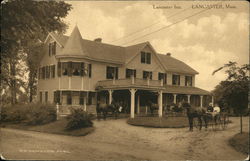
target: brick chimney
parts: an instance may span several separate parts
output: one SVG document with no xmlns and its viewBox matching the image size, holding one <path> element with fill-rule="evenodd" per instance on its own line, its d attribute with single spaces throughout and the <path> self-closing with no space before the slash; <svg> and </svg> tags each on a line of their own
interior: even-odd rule
<svg viewBox="0 0 250 161">
<path fill-rule="evenodd" d="M 102 38 L 97 38 L 93 40 L 96 42 L 102 42 Z"/>
<path fill-rule="evenodd" d="M 167 56 L 171 56 L 171 53 L 167 52 L 169 53 L 166 53 Z"/>
</svg>

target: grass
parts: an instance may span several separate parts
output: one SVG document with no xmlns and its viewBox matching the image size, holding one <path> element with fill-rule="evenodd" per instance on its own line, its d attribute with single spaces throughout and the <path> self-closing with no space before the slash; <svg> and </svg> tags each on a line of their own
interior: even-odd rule
<svg viewBox="0 0 250 161">
<path fill-rule="evenodd" d="M 235 135 L 229 140 L 229 144 L 238 151 L 242 153 L 247 154 L 249 153 L 249 132 L 245 132 L 241 134 L 239 133 Z"/>
<path fill-rule="evenodd" d="M 47 133 L 58 134 L 64 135 L 77 136 L 84 136 L 94 131 L 95 128 L 94 127 L 80 128 L 82 129 L 72 130 L 65 130 L 66 124 L 67 124 L 67 120 L 64 118 L 63 118 L 59 120 L 54 122 L 49 123 L 44 125 L 30 126 L 22 124 L 3 124 L 2 127 L 5 127 L 18 129 L 34 131 Z"/>
<path fill-rule="evenodd" d="M 162 117 L 163 118 L 155 117 L 137 117 L 135 118 L 129 118 L 127 121 L 127 123 L 132 125 L 139 126 L 151 127 L 160 128 L 180 128 L 187 127 L 189 126 L 187 117 L 166 117 L 168 118 Z"/>
</svg>

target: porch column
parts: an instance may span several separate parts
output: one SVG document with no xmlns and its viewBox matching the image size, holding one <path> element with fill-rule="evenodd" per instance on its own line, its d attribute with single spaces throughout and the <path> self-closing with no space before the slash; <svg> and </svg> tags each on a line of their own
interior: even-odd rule
<svg viewBox="0 0 250 161">
<path fill-rule="evenodd" d="M 131 90 L 130 88 L 131 98 L 131 111 L 130 109 L 131 113 L 131 116 L 129 117 L 134 118 L 134 114 L 135 108 L 134 110 L 135 102 L 135 95 L 136 89 L 132 88 Z"/>
<path fill-rule="evenodd" d="M 200 95 L 200 107 L 204 106 L 203 105 L 203 95 Z"/>
<path fill-rule="evenodd" d="M 141 113 L 140 112 L 140 96 L 138 94 L 137 99 L 137 114 Z"/>
<path fill-rule="evenodd" d="M 87 99 L 86 100 L 87 96 L 88 93 L 86 93 L 86 95 L 84 97 L 84 102 L 83 107 L 84 105 L 84 111 L 87 111 L 86 103 Z"/>
<path fill-rule="evenodd" d="M 214 106 L 214 96 L 212 96 L 212 106 Z"/>
<path fill-rule="evenodd" d="M 136 83 L 135 82 L 135 78 L 136 77 L 132 76 L 131 77 L 132 84 Z"/>
<path fill-rule="evenodd" d="M 108 90 L 109 94 L 109 104 L 113 103 L 112 102 L 112 96 L 113 90 Z"/>
<path fill-rule="evenodd" d="M 159 112 L 159 117 L 162 117 L 162 108 L 163 110 L 162 105 L 162 91 L 159 91 L 158 94 L 158 101 L 159 109 L 158 114 Z"/>
<path fill-rule="evenodd" d="M 190 103 L 190 99 L 191 95 L 187 95 L 188 101 L 189 105 Z"/>
<path fill-rule="evenodd" d="M 177 94 L 173 94 L 174 98 L 174 104 L 176 104 L 176 100 Z"/>
</svg>

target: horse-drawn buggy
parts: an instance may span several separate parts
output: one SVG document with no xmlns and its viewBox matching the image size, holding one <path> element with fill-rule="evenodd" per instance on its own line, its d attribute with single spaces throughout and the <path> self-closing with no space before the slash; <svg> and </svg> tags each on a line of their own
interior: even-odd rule
<svg viewBox="0 0 250 161">
<path fill-rule="evenodd" d="M 193 127 L 195 127 L 201 131 L 203 124 L 206 129 L 209 127 L 210 127 L 214 130 L 219 129 L 225 130 L 227 128 L 229 121 L 228 111 L 223 110 L 217 113 L 209 112 L 207 112 L 207 108 L 203 107 L 193 107 L 188 103 L 183 103 L 182 105 L 187 112 L 187 116 L 189 121 L 190 131 L 194 130 L 193 129 Z M 204 121 L 204 124 L 201 123 Z"/>
</svg>

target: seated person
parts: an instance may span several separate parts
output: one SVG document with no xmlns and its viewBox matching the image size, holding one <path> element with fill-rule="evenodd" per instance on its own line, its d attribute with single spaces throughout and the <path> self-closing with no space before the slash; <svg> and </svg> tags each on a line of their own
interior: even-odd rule
<svg viewBox="0 0 250 161">
<path fill-rule="evenodd" d="M 213 103 L 209 103 L 209 105 L 207 109 L 207 113 L 212 113 L 214 108 L 213 107 Z"/>
<path fill-rule="evenodd" d="M 215 121 L 216 121 L 218 116 L 220 113 L 220 108 L 217 103 L 216 105 L 215 103 L 215 107 L 213 109 L 212 115 Z"/>
</svg>

